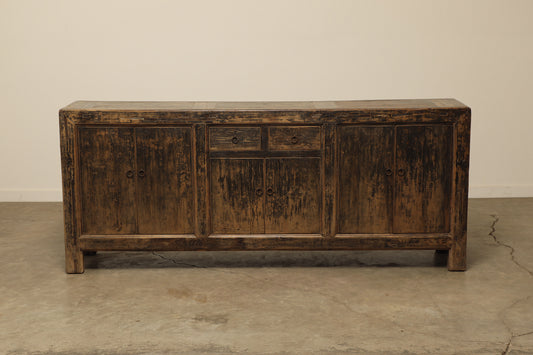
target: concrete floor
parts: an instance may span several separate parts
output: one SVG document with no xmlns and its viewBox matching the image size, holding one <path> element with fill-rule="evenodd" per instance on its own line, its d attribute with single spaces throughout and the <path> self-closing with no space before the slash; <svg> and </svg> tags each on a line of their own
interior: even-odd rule
<svg viewBox="0 0 533 355">
<path fill-rule="evenodd" d="M 102 253 L 86 258 L 87 271 L 81 275 L 64 274 L 62 211 L 60 203 L 0 203 L 0 354 L 13 354 L 348 354 L 533 354 L 533 199 L 479 199 L 470 201 L 468 260 L 468 272 L 448 272 L 440 258 L 431 251 L 317 252 L 248 252 Z"/>
</svg>

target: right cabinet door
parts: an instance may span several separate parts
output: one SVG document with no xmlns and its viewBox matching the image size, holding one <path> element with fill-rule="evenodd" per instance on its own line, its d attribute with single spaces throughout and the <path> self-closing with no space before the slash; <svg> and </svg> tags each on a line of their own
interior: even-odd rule
<svg viewBox="0 0 533 355">
<path fill-rule="evenodd" d="M 452 164 L 453 126 L 442 124 L 440 125 L 409 125 L 396 127 L 396 161 L 395 192 L 393 214 L 393 233 L 416 233 L 449 232 Z"/>
<path fill-rule="evenodd" d="M 449 233 L 452 164 L 453 126 L 443 124 L 421 124 L 419 125 L 376 125 L 340 126 L 338 132 L 338 185 L 338 234 L 422 233 Z"/>
</svg>

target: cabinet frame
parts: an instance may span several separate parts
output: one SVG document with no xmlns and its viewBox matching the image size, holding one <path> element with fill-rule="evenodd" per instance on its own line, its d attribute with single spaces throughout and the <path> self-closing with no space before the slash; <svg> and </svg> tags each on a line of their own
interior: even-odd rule
<svg viewBox="0 0 533 355">
<path fill-rule="evenodd" d="M 91 102 L 79 101 L 64 108 L 59 112 L 64 207 L 66 272 L 71 273 L 83 273 L 83 251 L 132 250 L 154 251 L 173 250 L 337 250 L 422 249 L 448 250 L 448 270 L 462 270 L 466 269 L 466 240 L 470 122 L 471 113 L 468 107 L 453 99 L 428 100 L 351 101 L 339 102 L 251 103 L 180 102 L 166 103 Z M 428 124 L 446 123 L 453 127 L 452 151 L 450 233 L 364 234 L 348 237 L 337 235 L 338 183 L 338 160 L 337 125 Z M 192 136 L 192 170 L 194 235 L 82 235 L 80 227 L 79 168 L 77 128 L 83 126 L 158 127 L 190 127 Z M 216 153 L 209 151 L 207 128 L 213 125 L 284 126 L 321 126 L 321 150 L 304 152 L 266 151 L 265 155 L 286 157 L 316 155 L 321 158 L 322 220 L 322 234 L 317 236 L 301 235 L 229 235 L 219 236 L 209 235 L 209 155 Z M 255 152 L 241 152 L 253 156 Z M 225 152 L 216 152 L 222 157 Z"/>
</svg>

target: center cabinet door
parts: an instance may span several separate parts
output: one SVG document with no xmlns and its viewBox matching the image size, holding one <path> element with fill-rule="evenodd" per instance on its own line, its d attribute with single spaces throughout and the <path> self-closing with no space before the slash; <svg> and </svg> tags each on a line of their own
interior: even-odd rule
<svg viewBox="0 0 533 355">
<path fill-rule="evenodd" d="M 265 234 L 319 234 L 321 230 L 321 179 L 320 158 L 266 158 L 265 205 Z"/>
<path fill-rule="evenodd" d="M 191 146 L 191 129 L 187 127 L 167 127 L 155 128 L 144 127 L 135 129 L 136 137 L 138 228 L 138 234 L 192 234 L 194 230 L 193 224 L 194 218 Z"/>
<path fill-rule="evenodd" d="M 225 158 L 211 160 L 210 184 L 211 194 L 210 205 L 212 234 L 299 234 L 320 233 L 321 223 L 321 217 L 320 158 L 260 158 L 254 159 Z"/>
<path fill-rule="evenodd" d="M 264 210 L 264 159 L 253 159 L 226 158 L 222 159 L 211 159 L 210 185 L 211 229 L 213 234 L 263 234 L 265 229 Z"/>
</svg>

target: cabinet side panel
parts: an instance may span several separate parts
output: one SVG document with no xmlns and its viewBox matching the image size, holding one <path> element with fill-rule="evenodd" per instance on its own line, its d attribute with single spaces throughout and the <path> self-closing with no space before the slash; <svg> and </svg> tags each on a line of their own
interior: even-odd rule
<svg viewBox="0 0 533 355">
<path fill-rule="evenodd" d="M 274 158 L 266 160 L 265 203 L 265 234 L 295 234 L 300 233 L 304 234 L 311 233 L 317 234 L 321 232 L 322 189 L 321 182 L 321 158 Z"/>
<path fill-rule="evenodd" d="M 450 232 L 450 217 L 453 132 L 452 125 L 441 125 L 399 126 L 396 129 L 396 164 L 394 214 L 394 223 L 393 232 L 400 233 Z"/>
<path fill-rule="evenodd" d="M 75 127 L 68 118 L 66 113 L 60 112 L 59 123 L 60 121 L 60 139 L 61 157 L 63 202 L 65 245 L 65 268 L 67 273 L 81 273 L 84 271 L 83 256 L 78 243 L 78 222 L 75 217 L 77 213 L 76 209 L 75 178 L 75 168 L 76 164 L 75 151 Z"/>
<path fill-rule="evenodd" d="M 338 223 L 339 233 L 391 233 L 392 183 L 394 152 L 394 130 L 392 126 L 342 126 L 338 128 L 339 182 L 339 197 Z"/>
<path fill-rule="evenodd" d="M 210 199 L 212 234 L 256 234 L 265 233 L 264 225 L 263 159 L 210 159 Z"/>
<path fill-rule="evenodd" d="M 136 232 L 135 189 L 134 160 L 134 134 L 132 128 L 79 128 L 78 134 L 79 140 L 80 194 L 81 204 L 82 234 L 124 234 Z"/>
<path fill-rule="evenodd" d="M 136 128 L 137 165 L 138 209 L 138 233 L 143 234 L 192 234 L 194 230 L 194 221 L 191 144 L 191 128 L 183 127 L 164 127 L 160 128 Z"/>
<path fill-rule="evenodd" d="M 455 130 L 454 134 L 455 140 L 455 156 L 454 193 L 454 205 L 452 206 L 451 229 L 453 239 L 448 259 L 448 270 L 461 271 L 466 269 L 467 224 L 468 202 L 469 161 L 470 141 L 470 129 L 471 123 L 470 110 L 460 116 L 458 122 L 455 126 Z"/>
</svg>

